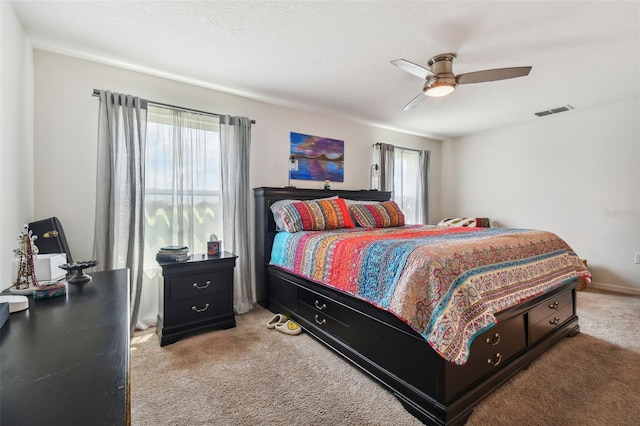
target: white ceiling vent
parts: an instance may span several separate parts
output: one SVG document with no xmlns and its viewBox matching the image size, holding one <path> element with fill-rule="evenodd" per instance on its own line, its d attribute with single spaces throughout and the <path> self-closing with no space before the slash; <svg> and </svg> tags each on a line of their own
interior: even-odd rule
<svg viewBox="0 0 640 426">
<path fill-rule="evenodd" d="M 574 109 L 571 105 L 568 105 L 564 106 L 539 112 L 536 112 L 535 115 L 541 117 L 545 116 L 559 113 L 567 111 Z"/>
</svg>

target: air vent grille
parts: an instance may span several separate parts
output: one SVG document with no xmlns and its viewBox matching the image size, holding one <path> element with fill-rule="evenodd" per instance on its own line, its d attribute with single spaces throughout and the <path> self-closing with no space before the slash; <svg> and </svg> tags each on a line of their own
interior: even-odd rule
<svg viewBox="0 0 640 426">
<path fill-rule="evenodd" d="M 559 113 L 567 111 L 574 109 L 571 105 L 567 105 L 565 106 L 564 106 L 547 110 L 534 113 L 536 114 L 534 115 L 541 117 Z"/>
</svg>

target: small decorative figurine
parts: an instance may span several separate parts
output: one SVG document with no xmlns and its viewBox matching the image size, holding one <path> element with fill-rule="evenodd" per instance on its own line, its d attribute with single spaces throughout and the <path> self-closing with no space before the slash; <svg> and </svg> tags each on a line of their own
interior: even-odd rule
<svg viewBox="0 0 640 426">
<path fill-rule="evenodd" d="M 324 190 L 329 190 L 331 189 L 330 185 L 330 181 L 329 180 L 325 180 L 324 185 Z"/>
<path fill-rule="evenodd" d="M 19 248 L 14 250 L 14 254 L 20 257 L 19 261 L 18 272 L 14 286 L 18 290 L 26 290 L 32 287 L 39 287 L 35 272 L 34 261 L 39 250 L 35 244 L 36 236 L 28 229 L 28 225 L 24 225 L 18 236 L 18 240 L 20 241 Z"/>
<path fill-rule="evenodd" d="M 18 237 L 20 243 L 19 248 L 14 250 L 14 255 L 19 256 L 18 273 L 10 292 L 20 292 L 23 294 L 33 294 L 33 299 L 46 299 L 66 295 L 67 293 L 67 285 L 64 281 L 40 284 L 37 279 L 34 263 L 38 253 L 38 249 L 35 243 L 37 236 L 32 234 L 32 231 L 28 229 L 28 225 L 24 225 Z"/>
</svg>

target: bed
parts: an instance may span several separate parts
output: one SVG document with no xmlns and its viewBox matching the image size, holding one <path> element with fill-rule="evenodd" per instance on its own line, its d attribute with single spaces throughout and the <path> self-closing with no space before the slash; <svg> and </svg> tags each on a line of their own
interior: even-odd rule
<svg viewBox="0 0 640 426">
<path fill-rule="evenodd" d="M 533 256 L 538 263 L 546 255 L 518 254 L 523 250 L 519 242 L 498 250 L 501 256 L 508 256 L 509 272 L 501 275 L 504 285 L 519 288 L 511 295 L 502 294 L 486 298 L 494 304 L 460 322 L 459 314 L 436 307 L 403 311 L 401 299 L 415 299 L 407 289 L 418 282 L 420 274 L 405 280 L 403 287 L 391 295 L 375 288 L 380 284 L 368 284 L 367 273 L 380 276 L 381 264 L 391 265 L 389 281 L 399 281 L 409 273 L 397 271 L 423 258 L 434 258 L 430 247 L 425 249 L 404 238 L 408 234 L 417 239 L 436 238 L 453 247 L 480 236 L 485 241 L 512 241 L 513 237 L 550 239 L 533 230 L 473 229 L 430 227 L 404 227 L 366 230 L 358 227 L 317 232 L 279 233 L 270 206 L 283 200 L 314 200 L 335 197 L 356 201 L 387 202 L 391 193 L 380 191 L 354 191 L 283 188 L 255 188 L 254 192 L 256 235 L 256 277 L 258 302 L 271 311 L 285 314 L 300 324 L 306 332 L 343 357 L 391 391 L 409 412 L 426 424 L 441 425 L 464 424 L 477 403 L 561 339 L 579 333 L 579 326 L 575 308 L 575 294 L 578 276 L 589 276 L 586 268 L 581 270 L 577 261 L 575 271 L 550 271 L 548 284 L 536 278 L 531 290 L 511 283 L 509 276 L 523 274 L 522 270 L 510 267 Z M 344 267 L 332 276 L 325 262 L 337 263 L 345 256 L 364 247 L 375 253 L 392 245 L 394 250 L 380 256 L 385 257 L 385 262 L 372 261 L 358 271 L 348 271 L 351 260 L 344 260 Z M 440 261 L 436 275 L 459 284 L 470 280 L 459 259 Z M 330 253 L 325 259 L 310 259 L 308 254 L 299 254 L 296 262 L 281 256 L 286 247 L 302 246 L 302 239 Z M 465 324 L 454 333 L 448 326 L 452 323 Z M 567 245 L 562 262 L 569 256 L 575 256 Z M 530 271 L 542 267 L 538 264 L 524 266 Z M 436 323 L 432 320 L 434 311 L 442 313 Z M 445 278 L 457 269 L 460 276 Z M 400 247 L 410 246 L 405 252 Z"/>
</svg>

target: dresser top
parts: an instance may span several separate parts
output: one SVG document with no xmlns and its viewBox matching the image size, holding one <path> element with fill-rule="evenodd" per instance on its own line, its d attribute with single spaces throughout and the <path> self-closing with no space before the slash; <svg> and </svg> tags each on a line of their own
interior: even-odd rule
<svg viewBox="0 0 640 426">
<path fill-rule="evenodd" d="M 111 424 L 120 425 L 129 423 L 128 393 L 129 383 L 128 371 L 130 340 L 129 270 L 124 269 L 104 272 L 90 272 L 93 281 L 81 284 L 68 284 L 67 296 L 35 300 L 29 295 L 29 309 L 10 314 L 10 318 L 0 331 L 0 424 L 45 424 L 49 425 L 90 424 Z"/>
</svg>

